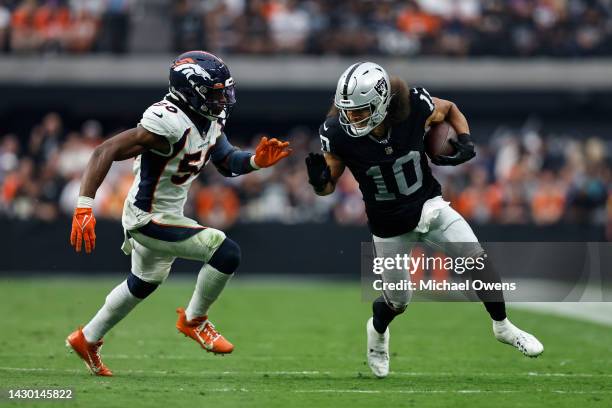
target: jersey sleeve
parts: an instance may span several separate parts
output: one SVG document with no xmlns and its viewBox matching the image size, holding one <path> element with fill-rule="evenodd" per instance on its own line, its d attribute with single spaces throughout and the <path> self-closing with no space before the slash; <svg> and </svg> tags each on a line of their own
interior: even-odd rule
<svg viewBox="0 0 612 408">
<path fill-rule="evenodd" d="M 210 157 L 214 164 L 222 161 L 231 153 L 237 149 L 229 142 L 226 135 L 223 132 L 216 140 L 214 145 L 211 149 Z"/>
<path fill-rule="evenodd" d="M 332 118 L 328 118 L 319 128 L 319 135 L 321 143 L 321 151 L 334 154 L 338 154 L 338 142 L 337 132 L 341 130 L 339 126 L 338 121 Z"/>
<path fill-rule="evenodd" d="M 412 88 L 410 97 L 411 101 L 411 108 L 413 112 L 415 112 L 417 118 L 425 123 L 426 120 L 431 116 L 435 109 L 435 105 L 428 91 L 425 88 L 419 87 L 417 88 Z"/>
<path fill-rule="evenodd" d="M 167 139 L 171 148 L 176 143 L 180 140 L 186 130 L 185 125 L 181 123 L 178 110 L 175 112 L 176 109 L 166 109 L 164 105 L 154 104 L 145 111 L 139 123 L 144 128 L 150 132 L 163 137 Z M 162 155 L 168 155 L 173 152 L 167 153 L 153 151 L 156 153 Z"/>
</svg>

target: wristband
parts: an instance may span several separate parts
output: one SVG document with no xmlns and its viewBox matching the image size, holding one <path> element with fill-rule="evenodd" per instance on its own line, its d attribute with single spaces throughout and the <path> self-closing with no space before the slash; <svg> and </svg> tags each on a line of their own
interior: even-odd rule
<svg viewBox="0 0 612 408">
<path fill-rule="evenodd" d="M 76 208 L 92 208 L 94 203 L 94 199 L 89 197 L 83 196 L 79 196 L 77 200 Z"/>
<path fill-rule="evenodd" d="M 464 144 L 468 144 L 472 143 L 471 137 L 469 133 L 462 133 L 457 136 L 457 140 L 461 143 Z"/>
<path fill-rule="evenodd" d="M 258 170 L 261 168 L 255 163 L 255 155 L 252 155 L 250 159 L 250 164 L 253 169 Z"/>
</svg>

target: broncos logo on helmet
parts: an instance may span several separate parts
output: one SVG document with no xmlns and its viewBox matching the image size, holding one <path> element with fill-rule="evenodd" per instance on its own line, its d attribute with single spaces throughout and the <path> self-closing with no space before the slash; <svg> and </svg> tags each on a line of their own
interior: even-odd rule
<svg viewBox="0 0 612 408">
<path fill-rule="evenodd" d="M 196 82 L 190 80 L 190 77 L 194 75 L 207 79 L 212 79 L 211 77 L 203 68 L 196 64 L 192 63 L 181 63 L 172 67 L 175 71 L 183 73 L 190 82 Z"/>
<path fill-rule="evenodd" d="M 234 81 L 227 66 L 221 59 L 210 53 L 202 51 L 193 51 L 182 54 L 176 58 L 170 69 L 169 92 L 187 104 L 189 108 L 211 120 L 226 119 L 229 113 L 229 109 L 236 103 Z"/>
</svg>

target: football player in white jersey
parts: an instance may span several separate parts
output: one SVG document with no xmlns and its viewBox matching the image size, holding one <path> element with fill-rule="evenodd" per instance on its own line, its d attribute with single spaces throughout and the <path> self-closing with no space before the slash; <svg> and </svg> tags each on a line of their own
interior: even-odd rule
<svg viewBox="0 0 612 408">
<path fill-rule="evenodd" d="M 224 176 L 235 176 L 273 165 L 290 154 L 289 143 L 263 137 L 254 154 L 236 149 L 228 141 L 223 129 L 229 109 L 235 102 L 234 81 L 226 64 L 216 56 L 201 50 L 181 54 L 171 65 L 169 92 L 162 101 L 154 104 L 145 111 L 138 126 L 109 139 L 96 148 L 83 175 L 79 196 L 74 214 L 70 240 L 76 251 L 80 251 L 83 243 L 88 254 L 95 249 L 95 219 L 92 208 L 96 192 L 114 162 L 136 157 L 134 165 L 135 180 L 125 201 L 122 221 L 125 237 L 122 250 L 131 257 L 131 274 L 109 293 L 104 304 L 91 321 L 68 336 L 67 343 L 84 361 L 94 375 L 111 376 L 112 372 L 102 363 L 99 352 L 103 336 L 167 278 L 172 264 L 177 257 L 203 262 L 193 295 L 186 309 L 178 308 L 177 330 L 194 340 L 207 351 L 219 354 L 231 353 L 234 346 L 219 333 L 208 318 L 208 310 L 220 294 L 240 263 L 240 247 L 221 231 L 203 226 L 183 215 L 183 209 L 191 183 L 210 160 Z"/>
</svg>

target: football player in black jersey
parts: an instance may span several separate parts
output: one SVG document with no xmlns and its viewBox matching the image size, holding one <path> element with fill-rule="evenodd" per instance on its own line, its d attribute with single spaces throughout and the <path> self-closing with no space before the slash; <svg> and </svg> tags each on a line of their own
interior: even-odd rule
<svg viewBox="0 0 612 408">
<path fill-rule="evenodd" d="M 451 257 L 468 257 L 484 259 L 485 268 L 476 275 L 476 270 L 472 271 L 472 277 L 487 282 L 502 282 L 491 266 L 469 224 L 442 198 L 440 184 L 432 175 L 424 149 L 423 136 L 430 125 L 445 121 L 452 125 L 458 135 L 457 140 L 452 142 L 456 152 L 449 156 L 433 157 L 432 162 L 437 165 L 458 165 L 475 157 L 467 119 L 453 102 L 433 97 L 423 88 L 409 88 L 399 77 L 391 80 L 383 67 L 371 62 L 361 62 L 352 65 L 343 73 L 338 82 L 333 106 L 319 131 L 324 154 L 310 153 L 306 160 L 310 184 L 318 195 L 327 195 L 334 192 L 336 182 L 347 166 L 358 182 L 363 196 L 376 257 L 393 257 L 409 253 L 414 242 L 422 242 L 444 250 Z M 373 317 L 367 321 L 367 352 L 368 364 L 377 377 L 386 377 L 389 371 L 389 323 L 406 309 L 411 297 L 410 290 L 383 290 L 382 295 L 373 302 Z M 493 333 L 499 341 L 512 345 L 528 356 L 535 357 L 543 352 L 543 346 L 534 336 L 517 328 L 507 319 L 502 291 L 477 291 L 493 321 Z M 382 274 L 383 283 L 397 283 L 411 279 L 408 270 L 385 270 Z"/>
</svg>

